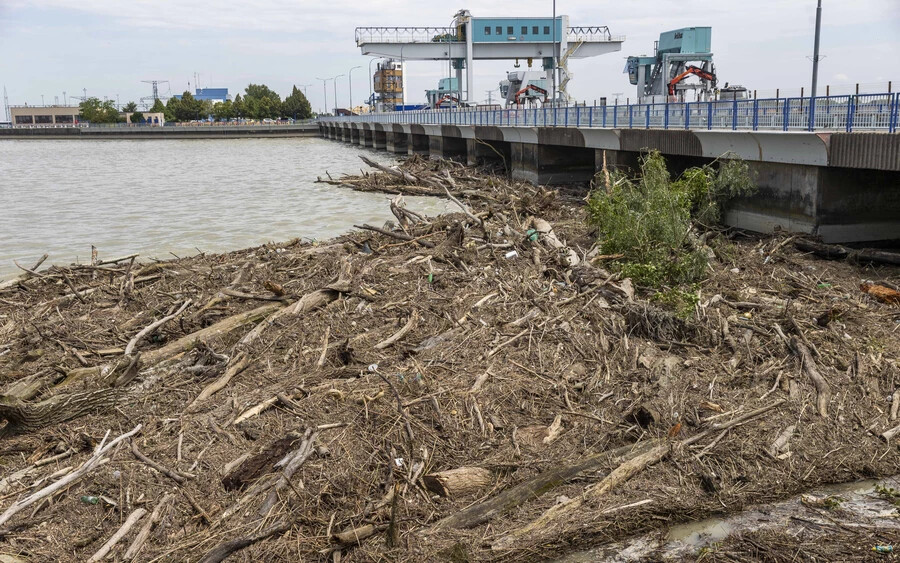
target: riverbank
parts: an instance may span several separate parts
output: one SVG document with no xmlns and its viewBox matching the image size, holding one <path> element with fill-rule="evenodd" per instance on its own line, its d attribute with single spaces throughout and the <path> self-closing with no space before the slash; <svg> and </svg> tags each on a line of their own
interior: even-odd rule
<svg viewBox="0 0 900 563">
<path fill-rule="evenodd" d="M 194 125 L 153 127 L 147 126 L 43 127 L 28 127 L 0 128 L 0 139 L 54 139 L 77 140 L 132 139 L 150 140 L 264 138 L 321 137 L 318 126 L 314 123 L 303 123 L 284 125 Z"/>
<path fill-rule="evenodd" d="M 400 169 L 329 181 L 363 190 L 433 195 L 450 191 L 461 211 L 429 219 L 395 198 L 393 225 L 374 225 L 317 245 L 294 241 L 143 265 L 126 261 L 44 269 L 0 290 L 0 379 L 5 385 L 0 411 L 7 421 L 0 460 L 6 467 L 0 528 L 4 550 L 38 559 L 85 560 L 119 536 L 114 555 L 139 552 L 139 559 L 219 561 L 234 550 L 244 559 L 539 560 L 808 491 L 818 485 L 896 474 L 898 451 L 889 432 L 897 426 L 900 309 L 860 290 L 861 279 L 896 283 L 899 269 L 821 260 L 796 250 L 793 237 L 748 238 L 734 231 L 707 238 L 715 258 L 693 308 L 669 307 L 672 300 L 607 271 L 579 198 L 456 165 L 413 158 Z"/>
</svg>

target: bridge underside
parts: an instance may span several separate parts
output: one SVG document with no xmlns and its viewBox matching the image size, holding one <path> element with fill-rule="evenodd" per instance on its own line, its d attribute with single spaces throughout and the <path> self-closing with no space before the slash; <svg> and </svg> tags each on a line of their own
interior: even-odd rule
<svg viewBox="0 0 900 563">
<path fill-rule="evenodd" d="M 360 128 L 359 138 L 378 139 L 374 146 L 400 154 L 425 154 L 435 158 L 451 158 L 471 164 L 483 162 L 502 162 L 512 177 L 538 184 L 587 183 L 602 168 L 604 159 L 610 168 L 637 169 L 640 153 L 650 148 L 663 152 L 674 175 L 689 167 L 707 163 L 730 151 L 745 160 L 755 173 L 759 190 L 754 196 L 736 201 L 726 215 L 726 222 L 731 226 L 764 233 L 780 230 L 818 234 L 827 242 L 900 240 L 900 135 L 873 133 L 806 133 L 553 128 L 475 126 L 323 123 L 319 126 L 325 137 L 350 141 L 352 130 Z"/>
</svg>

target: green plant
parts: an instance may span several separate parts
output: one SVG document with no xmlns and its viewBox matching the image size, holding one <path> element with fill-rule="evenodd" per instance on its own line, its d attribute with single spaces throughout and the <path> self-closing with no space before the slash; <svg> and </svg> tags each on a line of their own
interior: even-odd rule
<svg viewBox="0 0 900 563">
<path fill-rule="evenodd" d="M 720 220 L 723 207 L 732 197 L 751 193 L 754 187 L 747 165 L 739 160 L 716 161 L 703 167 L 689 169 L 676 181 L 672 181 L 660 152 L 652 151 L 642 155 L 640 173 L 635 179 L 613 171 L 608 182 L 604 182 L 592 191 L 588 201 L 589 221 L 598 229 L 602 250 L 605 254 L 622 254 L 624 258 L 612 263 L 612 267 L 638 283 L 655 287 L 688 283 L 701 279 L 708 265 L 706 249 L 702 248 L 693 233 L 694 224 L 714 225 Z"/>
<path fill-rule="evenodd" d="M 877 496 L 897 507 L 900 508 L 900 491 L 894 488 L 876 484 L 874 490 Z"/>
<path fill-rule="evenodd" d="M 651 300 L 659 303 L 672 311 L 679 317 L 686 320 L 693 317 L 696 306 L 699 301 L 699 294 L 695 286 L 691 286 L 689 291 L 678 287 L 669 288 L 659 291 L 652 296 Z"/>
</svg>

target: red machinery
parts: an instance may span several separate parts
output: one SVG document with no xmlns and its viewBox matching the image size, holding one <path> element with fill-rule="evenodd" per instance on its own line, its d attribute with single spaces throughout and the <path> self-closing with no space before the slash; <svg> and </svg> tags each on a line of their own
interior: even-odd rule
<svg viewBox="0 0 900 563">
<path fill-rule="evenodd" d="M 543 103 L 547 101 L 548 92 L 544 89 L 539 87 L 532 84 L 527 85 L 515 94 L 515 99 L 516 105 L 522 105 L 520 99 L 522 95 L 531 92 L 533 92 L 539 95 L 543 96 Z"/>
<path fill-rule="evenodd" d="M 460 100 L 455 96 L 450 95 L 452 94 L 446 94 L 435 103 L 435 109 L 439 109 L 445 102 L 449 102 L 451 107 L 459 107 L 461 106 Z"/>
<path fill-rule="evenodd" d="M 668 92 L 669 96 L 673 96 L 675 93 L 675 85 L 691 75 L 696 75 L 702 79 L 710 81 L 714 86 L 716 82 L 716 75 L 710 72 L 695 66 L 687 66 L 684 72 L 673 78 L 668 85 Z"/>
</svg>

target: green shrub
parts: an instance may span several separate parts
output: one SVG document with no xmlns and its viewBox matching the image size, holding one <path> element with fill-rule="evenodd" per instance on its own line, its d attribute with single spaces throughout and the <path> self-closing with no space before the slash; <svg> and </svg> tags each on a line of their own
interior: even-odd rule
<svg viewBox="0 0 900 563">
<path fill-rule="evenodd" d="M 642 155 L 640 174 L 634 179 L 617 172 L 612 174 L 609 192 L 603 184 L 592 191 L 588 201 L 589 221 L 598 228 L 603 254 L 622 254 L 623 258 L 613 263 L 612 267 L 641 284 L 655 287 L 688 283 L 701 279 L 708 265 L 707 253 L 695 241 L 691 231 L 695 223 L 710 226 L 719 223 L 723 207 L 732 197 L 751 193 L 755 188 L 746 164 L 739 160 L 718 161 L 702 167 L 689 169 L 676 182 L 671 180 L 663 158 L 656 150 Z"/>
</svg>

